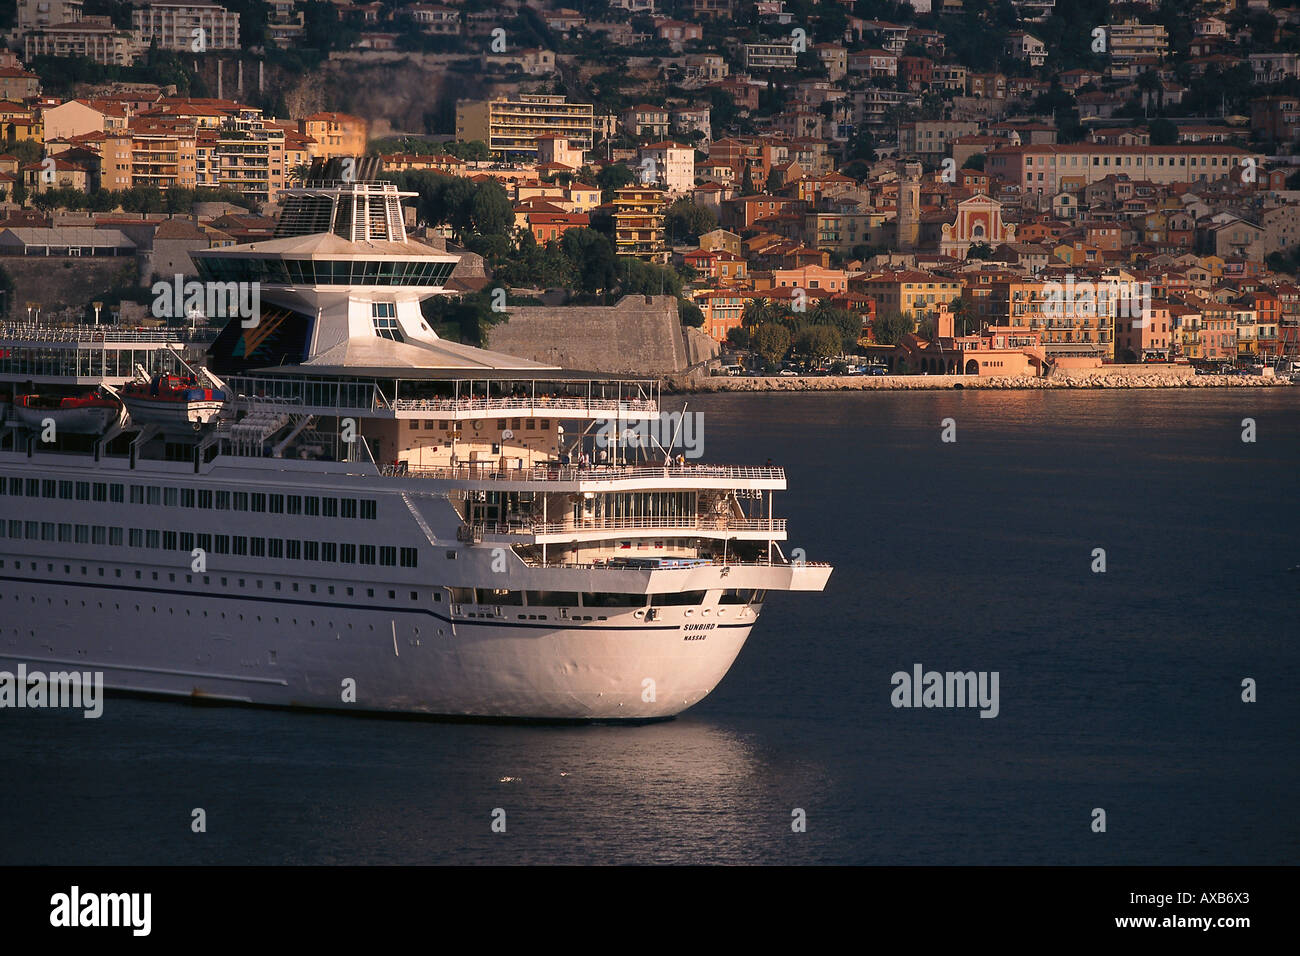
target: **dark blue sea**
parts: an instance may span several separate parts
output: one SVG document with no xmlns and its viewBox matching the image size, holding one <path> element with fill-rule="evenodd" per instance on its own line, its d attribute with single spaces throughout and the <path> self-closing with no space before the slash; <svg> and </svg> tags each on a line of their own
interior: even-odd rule
<svg viewBox="0 0 1300 956">
<path fill-rule="evenodd" d="M 114 864 L 741 863 L 985 864 L 1292 864 L 1300 857 L 1300 571 L 1300 412 L 1300 389 L 1187 391 L 960 392 L 694 396 L 689 409 L 703 412 L 708 461 L 785 464 L 791 488 L 776 503 L 790 522 L 790 547 L 837 566 L 825 594 L 774 595 L 732 671 L 711 696 L 677 720 L 645 726 L 519 726 L 380 719 L 112 698 L 99 721 L 60 711 L 0 710 L 0 863 Z M 999 672 L 999 715 L 987 720 L 974 709 L 893 708 L 891 674 L 924 669 Z M 955 419 L 957 441 L 940 442 L 942 419 Z M 206 811 L 207 833 L 191 832 L 192 809 Z M 1257 682 L 1257 702 L 1241 701 L 1243 678 Z M 1256 420 L 1257 442 L 1240 440 L 1245 417 Z M 1091 571 L 1095 548 L 1105 549 L 1106 573 Z M 1106 810 L 1106 832 L 1092 832 L 1095 807 Z M 506 833 L 491 830 L 495 809 L 505 810 Z M 794 810 L 804 810 L 807 832 L 792 832 Z"/>
</svg>

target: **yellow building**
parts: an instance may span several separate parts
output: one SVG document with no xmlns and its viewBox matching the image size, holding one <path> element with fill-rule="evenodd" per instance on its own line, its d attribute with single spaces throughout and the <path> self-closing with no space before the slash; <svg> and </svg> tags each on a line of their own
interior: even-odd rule
<svg viewBox="0 0 1300 956">
<path fill-rule="evenodd" d="M 573 148 L 584 153 L 591 149 L 594 141 L 594 108 L 592 104 L 569 103 L 564 95 L 518 94 L 514 99 L 500 98 L 483 101 L 461 100 L 456 105 L 456 138 L 458 142 L 483 141 L 494 154 L 507 157 L 537 158 L 539 138 L 549 134 L 565 136 Z"/>
<path fill-rule="evenodd" d="M 28 140 L 44 144 L 44 133 L 42 119 L 38 112 L 19 103 L 8 101 L 0 101 L 0 137 L 6 145 Z"/>
<path fill-rule="evenodd" d="M 299 120 L 299 133 L 316 141 L 310 154 L 314 158 L 357 157 L 365 154 L 368 138 L 368 124 L 364 118 L 337 112 L 319 112 Z"/>
<path fill-rule="evenodd" d="M 668 262 L 668 251 L 664 239 L 664 214 L 666 206 L 666 194 L 660 189 L 630 186 L 616 190 L 613 202 L 613 214 L 616 253 L 662 263 Z"/>
<path fill-rule="evenodd" d="M 262 119 L 260 109 L 241 109 L 239 116 L 229 118 L 216 133 L 216 160 L 214 185 L 239 191 L 255 203 L 278 201 L 279 192 L 286 187 L 285 131 Z"/>
<path fill-rule="evenodd" d="M 936 311 L 939 304 L 950 304 L 961 296 L 963 285 L 961 281 L 918 271 L 901 271 L 884 273 L 855 281 L 852 288 L 872 296 L 876 301 L 877 313 L 896 311 L 903 315 L 918 319 Z"/>
<path fill-rule="evenodd" d="M 979 315 L 985 323 L 1040 331 L 1048 355 L 1109 359 L 1114 357 L 1115 323 L 1121 300 L 1117 296 L 1099 294 L 1099 290 L 1109 283 L 1074 282 L 1071 276 L 1064 282 L 1002 280 L 992 283 L 988 295 L 978 300 Z"/>
</svg>

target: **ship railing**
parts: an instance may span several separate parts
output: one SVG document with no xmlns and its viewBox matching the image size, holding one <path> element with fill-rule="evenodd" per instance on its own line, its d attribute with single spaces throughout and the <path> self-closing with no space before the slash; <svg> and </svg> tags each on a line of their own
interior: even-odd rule
<svg viewBox="0 0 1300 956">
<path fill-rule="evenodd" d="M 618 518 L 560 522 L 529 522 L 525 521 L 481 522 L 462 526 L 458 533 L 459 540 L 482 541 L 484 535 L 566 534 L 585 531 L 610 531 L 633 530 L 740 531 L 786 533 L 786 519 L 746 519 L 709 516 L 671 516 L 656 518 L 652 517 Z"/>
<path fill-rule="evenodd" d="M 526 556 L 522 556 L 526 565 L 531 568 L 593 570 L 648 570 L 657 572 L 668 571 L 689 571 L 704 567 L 776 567 L 780 568 L 795 567 L 833 567 L 827 562 L 804 561 L 797 564 L 787 561 L 761 559 L 757 560 L 744 560 L 715 558 L 701 559 L 690 566 L 657 568 L 647 567 L 627 567 L 610 561 L 616 562 L 621 559 L 614 558 L 604 561 L 599 560 L 587 563 L 556 561 L 543 562 Z"/>
<path fill-rule="evenodd" d="M 665 466 L 624 466 L 600 465 L 585 467 L 538 465 L 528 468 L 501 468 L 495 465 L 418 466 L 402 464 L 382 466 L 381 473 L 387 477 L 471 481 L 546 481 L 569 482 L 662 478 L 666 479 L 719 478 L 742 480 L 785 480 L 784 468 L 773 466 L 747 466 L 677 463 Z"/>
<path fill-rule="evenodd" d="M 456 412 L 461 411 L 499 411 L 544 409 L 611 412 L 626 411 L 643 411 L 654 412 L 658 410 L 658 402 L 651 400 L 566 398 L 549 396 L 538 396 L 534 398 L 498 398 L 494 399 L 478 398 L 456 399 L 398 399 L 391 402 L 392 409 L 396 411 Z"/>
<path fill-rule="evenodd" d="M 86 327 L 65 327 L 0 323 L 0 338 L 30 341 L 111 343 L 185 343 L 211 340 L 217 333 L 213 330 L 161 330 L 157 329 L 127 330 Z"/>
<path fill-rule="evenodd" d="M 585 520 L 574 522 L 562 522 L 534 523 L 530 529 L 536 534 L 559 534 L 589 530 L 596 531 L 640 530 L 651 529 L 713 531 L 759 531 L 786 532 L 786 519 L 745 519 L 709 516 L 671 516 L 667 517 L 631 517 Z"/>
</svg>

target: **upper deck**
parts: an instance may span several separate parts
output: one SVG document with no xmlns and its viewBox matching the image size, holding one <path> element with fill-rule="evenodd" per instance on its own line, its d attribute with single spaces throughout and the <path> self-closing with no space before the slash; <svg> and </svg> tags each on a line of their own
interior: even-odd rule
<svg viewBox="0 0 1300 956">
<path fill-rule="evenodd" d="M 135 377 L 137 365 L 150 373 L 174 371 L 178 366 L 176 354 L 198 357 L 216 335 L 209 329 L 134 329 L 109 326 L 79 326 L 27 323 L 0 323 L 0 378 L 50 385 L 92 386 L 102 382 L 117 387 Z"/>
</svg>

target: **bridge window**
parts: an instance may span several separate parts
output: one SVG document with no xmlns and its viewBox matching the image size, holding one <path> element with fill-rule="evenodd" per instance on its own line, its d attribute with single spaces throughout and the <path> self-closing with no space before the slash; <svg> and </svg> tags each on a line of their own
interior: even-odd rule
<svg viewBox="0 0 1300 956">
<path fill-rule="evenodd" d="M 377 336 L 382 337 L 398 342 L 403 342 L 404 339 L 397 321 L 395 303 L 387 302 L 374 302 L 372 306 L 372 320 L 374 330 Z"/>
</svg>

